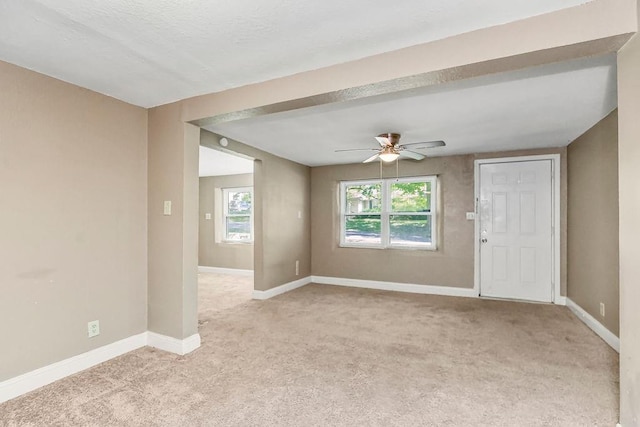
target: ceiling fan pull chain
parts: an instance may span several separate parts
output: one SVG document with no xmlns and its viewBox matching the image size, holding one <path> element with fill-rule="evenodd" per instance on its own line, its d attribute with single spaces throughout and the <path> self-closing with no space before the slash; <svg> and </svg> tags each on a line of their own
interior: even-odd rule
<svg viewBox="0 0 640 427">
<path fill-rule="evenodd" d="M 397 158 L 396 161 L 396 181 L 399 181 L 399 158 Z"/>
<path fill-rule="evenodd" d="M 382 164 L 383 163 L 381 159 L 379 160 L 380 168 L 380 177 L 381 181 L 383 179 L 383 175 Z"/>
</svg>

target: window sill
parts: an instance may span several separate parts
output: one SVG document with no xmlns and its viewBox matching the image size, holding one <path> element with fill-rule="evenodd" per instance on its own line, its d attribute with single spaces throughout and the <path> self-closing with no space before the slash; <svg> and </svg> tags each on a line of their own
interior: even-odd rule
<svg viewBox="0 0 640 427">
<path fill-rule="evenodd" d="M 396 245 L 384 246 L 366 245 L 350 244 L 340 243 L 338 247 L 343 248 L 369 249 L 384 250 L 389 249 L 394 250 L 398 250 L 421 251 L 430 251 L 432 252 L 437 251 L 437 247 L 433 246 L 427 246 L 429 247 L 421 246 L 414 246 Z"/>
</svg>

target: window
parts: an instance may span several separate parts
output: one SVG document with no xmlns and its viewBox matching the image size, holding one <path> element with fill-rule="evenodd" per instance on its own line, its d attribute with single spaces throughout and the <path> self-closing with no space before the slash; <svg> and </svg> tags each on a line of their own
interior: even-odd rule
<svg viewBox="0 0 640 427">
<path fill-rule="evenodd" d="M 341 246 L 360 247 L 429 249 L 436 249 L 436 235 L 435 231 L 436 215 L 436 192 L 437 178 L 433 176 L 367 181 L 358 181 L 342 182 L 340 186 L 341 196 Z"/>
<path fill-rule="evenodd" d="M 250 243 L 253 239 L 253 208 L 252 204 L 253 198 L 253 191 L 252 187 L 244 187 L 240 188 L 229 188 L 223 189 L 223 218 L 224 240 L 230 242 L 245 242 Z"/>
</svg>

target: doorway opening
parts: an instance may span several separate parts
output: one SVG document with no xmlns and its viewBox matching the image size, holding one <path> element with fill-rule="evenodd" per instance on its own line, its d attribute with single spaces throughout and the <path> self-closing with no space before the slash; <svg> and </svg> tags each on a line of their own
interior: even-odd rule
<svg viewBox="0 0 640 427">
<path fill-rule="evenodd" d="M 547 155 L 475 160 L 475 190 L 476 212 L 475 237 L 475 289 L 480 296 L 562 304 L 564 298 L 560 294 L 560 155 Z"/>
<path fill-rule="evenodd" d="M 253 287 L 254 247 L 254 161 L 243 156 L 206 147 L 201 145 L 199 149 L 199 221 L 198 244 L 198 314 L 200 326 L 209 321 L 216 313 L 249 301 L 252 297 Z"/>
</svg>

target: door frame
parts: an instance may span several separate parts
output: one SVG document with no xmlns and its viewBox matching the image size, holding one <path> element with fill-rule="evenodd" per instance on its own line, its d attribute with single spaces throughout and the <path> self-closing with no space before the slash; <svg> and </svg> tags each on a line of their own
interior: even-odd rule
<svg viewBox="0 0 640 427">
<path fill-rule="evenodd" d="M 475 214 L 474 235 L 474 292 L 480 297 L 480 239 L 479 206 L 480 182 L 480 166 L 484 164 L 525 162 L 526 161 L 551 160 L 552 222 L 552 303 L 560 305 L 566 305 L 566 297 L 561 295 L 561 277 L 560 272 L 561 262 L 560 239 L 560 174 L 561 158 L 560 154 L 544 154 L 542 155 L 534 155 L 496 158 L 478 159 L 474 161 L 474 210 Z"/>
</svg>

